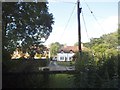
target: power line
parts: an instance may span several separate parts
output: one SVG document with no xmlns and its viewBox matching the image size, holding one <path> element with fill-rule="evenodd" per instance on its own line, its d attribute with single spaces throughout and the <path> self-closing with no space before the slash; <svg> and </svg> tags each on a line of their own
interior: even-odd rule
<svg viewBox="0 0 120 90">
<path fill-rule="evenodd" d="M 104 34 L 105 32 L 102 26 L 98 21 L 96 17 L 93 13 L 93 12 L 90 8 L 88 4 L 87 4 L 85 0 L 84 1 L 88 8 L 93 17 L 96 21 L 97 23 L 100 27 Z"/>
<path fill-rule="evenodd" d="M 103 30 L 106 30 L 102 27 L 101 23 L 98 22 L 98 20 L 93 12 L 90 8 L 88 4 L 85 2 L 85 3 L 87 6 L 94 19 L 95 19 L 97 23 L 105 35 L 105 31 Z M 93 49 L 90 47 L 90 48 L 93 58 L 95 58 L 95 54 Z M 96 16 L 101 18 L 102 18 L 102 19 L 106 17 Z M 85 1 L 86 0 L 84 0 L 84 1 Z M 90 40 L 91 40 L 91 39 L 90 38 Z"/>
<path fill-rule="evenodd" d="M 68 26 L 68 25 L 73 14 L 76 6 L 76 2 L 75 4 L 72 11 L 68 20 L 66 24 L 62 34 L 61 33 L 60 40 L 63 35 Z"/>
<path fill-rule="evenodd" d="M 86 23 L 84 18 L 83 11 L 82 12 L 82 16 L 85 29 L 87 36 L 87 37 L 90 41 L 90 38 L 88 34 L 87 29 Z"/>
<path fill-rule="evenodd" d="M 91 40 L 88 34 L 88 32 L 86 24 L 84 17 L 83 11 L 82 10 L 82 15 L 83 21 L 85 28 L 85 29 L 87 36 L 88 39 Z M 91 54 L 92 52 L 92 57 L 95 58 L 94 56 L 94 52 L 90 46 Z"/>
</svg>

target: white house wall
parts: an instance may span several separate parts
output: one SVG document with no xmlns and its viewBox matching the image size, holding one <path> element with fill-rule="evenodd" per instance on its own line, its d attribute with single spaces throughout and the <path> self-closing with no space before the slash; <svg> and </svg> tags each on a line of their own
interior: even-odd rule
<svg viewBox="0 0 120 90">
<path fill-rule="evenodd" d="M 73 57 L 74 53 L 68 53 L 68 60 L 69 61 L 71 60 L 69 58 L 72 57 Z"/>
<path fill-rule="evenodd" d="M 60 61 L 65 61 L 65 58 L 61 60 L 60 57 L 65 57 L 65 54 L 58 53 L 57 56 L 57 60 Z"/>
<path fill-rule="evenodd" d="M 71 57 L 75 54 L 73 53 L 58 53 L 57 56 L 57 61 L 65 61 L 70 61 L 70 57 Z M 60 58 L 60 57 L 64 57 L 62 60 Z M 65 60 L 65 58 L 66 56 L 67 59 Z"/>
</svg>

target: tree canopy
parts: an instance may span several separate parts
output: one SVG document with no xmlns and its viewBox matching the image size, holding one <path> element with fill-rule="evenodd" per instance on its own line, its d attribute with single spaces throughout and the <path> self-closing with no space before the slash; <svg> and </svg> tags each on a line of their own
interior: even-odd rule
<svg viewBox="0 0 120 90">
<path fill-rule="evenodd" d="M 79 52 L 75 54 L 76 62 L 76 66 L 75 64 L 76 70 L 79 74 L 76 74 L 75 78 L 75 82 L 77 86 L 77 87 L 82 88 L 86 87 L 89 88 L 97 88 L 95 87 L 102 88 L 118 88 L 120 85 L 119 83 L 120 79 L 120 71 L 119 54 L 119 50 L 117 50 L 118 43 L 120 34 L 119 31 L 120 30 L 119 28 L 117 33 L 117 31 L 115 32 L 103 35 L 99 38 L 93 38 L 89 41 L 91 42 L 83 43 L 84 46 L 88 48 L 88 51 L 82 51 L 82 57 L 79 53 Z"/>
<path fill-rule="evenodd" d="M 65 45 L 58 43 L 60 42 L 54 42 L 56 43 L 51 43 L 50 48 L 50 52 L 52 57 L 56 55 L 57 55 L 57 53 L 62 46 L 63 46 Z"/>
<path fill-rule="evenodd" d="M 49 36 L 52 31 L 52 26 L 54 23 L 53 18 L 53 14 L 48 12 L 48 8 L 47 4 L 49 3 L 45 2 L 12 2 L 3 2 L 2 5 L 2 20 L 3 38 L 3 48 L 7 50 L 8 51 L 14 50 L 17 46 L 19 46 L 25 49 L 26 48 L 30 47 L 32 45 L 39 45 L 47 40 Z"/>
<path fill-rule="evenodd" d="M 116 54 L 117 52 L 118 41 L 119 35 L 117 31 L 115 32 L 103 35 L 99 38 L 93 38 L 89 41 L 91 42 L 85 43 L 84 42 L 84 46 L 91 49 L 94 53 L 95 54 L 99 54 L 99 56 L 102 56 L 104 54 L 109 54 L 110 57 L 110 54 Z"/>
</svg>

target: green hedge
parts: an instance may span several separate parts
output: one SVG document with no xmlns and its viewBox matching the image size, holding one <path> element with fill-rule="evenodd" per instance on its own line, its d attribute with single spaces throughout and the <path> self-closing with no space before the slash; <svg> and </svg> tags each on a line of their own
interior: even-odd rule
<svg viewBox="0 0 120 90">
<path fill-rule="evenodd" d="M 106 57 L 99 58 L 98 62 L 96 64 L 96 61 L 94 57 L 93 57 L 91 53 L 87 52 L 83 52 L 81 57 L 79 53 L 76 54 L 77 58 L 75 66 L 76 66 L 76 69 L 79 74 L 76 74 L 75 77 L 75 82 L 76 87 L 85 88 L 116 88 L 120 87 L 120 85 L 118 81 L 120 81 L 120 63 L 119 63 L 120 61 L 118 60 L 119 56 L 117 55 L 113 55 L 109 57 L 106 58 Z"/>
</svg>

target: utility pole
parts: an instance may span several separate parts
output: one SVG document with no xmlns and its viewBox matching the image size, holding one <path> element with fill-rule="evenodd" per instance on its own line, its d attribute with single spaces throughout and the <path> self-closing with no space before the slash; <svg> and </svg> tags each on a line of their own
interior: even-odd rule
<svg viewBox="0 0 120 90">
<path fill-rule="evenodd" d="M 80 1 L 78 0 L 77 3 L 77 7 L 78 19 L 78 44 L 80 56 L 82 54 L 81 41 L 81 32 L 80 19 L 80 15 L 82 7 L 81 9 L 80 6 Z"/>
</svg>

